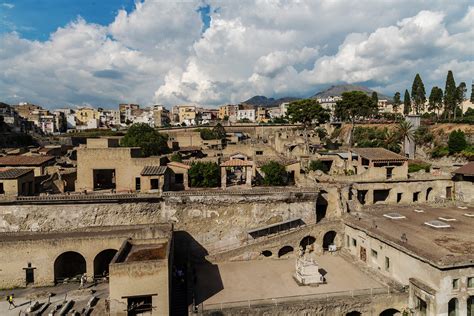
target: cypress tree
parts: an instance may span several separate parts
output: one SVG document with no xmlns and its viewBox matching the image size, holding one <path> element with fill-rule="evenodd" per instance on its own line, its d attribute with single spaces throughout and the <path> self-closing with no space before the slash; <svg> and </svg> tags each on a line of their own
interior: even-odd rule
<svg viewBox="0 0 474 316">
<path fill-rule="evenodd" d="M 376 107 L 378 104 L 378 96 L 377 92 L 373 91 L 371 97 L 372 101 L 375 105 Z"/>
<path fill-rule="evenodd" d="M 406 90 L 404 96 L 404 109 L 403 111 L 405 115 L 408 115 L 411 111 L 411 102 L 410 95 L 408 91 L 409 90 Z"/>
<path fill-rule="evenodd" d="M 449 119 L 451 119 L 451 115 L 455 112 L 456 101 L 457 97 L 457 89 L 452 71 L 450 70 L 449 70 L 447 75 L 445 88 L 444 95 L 445 116 L 447 115 Z"/>
<path fill-rule="evenodd" d="M 411 96 L 413 100 L 416 114 L 419 114 L 424 108 L 424 104 L 426 101 L 426 93 L 423 82 L 420 75 L 417 73 L 415 77 L 412 85 L 412 89 Z"/>
<path fill-rule="evenodd" d="M 393 110 L 396 112 L 398 112 L 398 109 L 401 104 L 401 96 L 400 92 L 396 92 L 394 95 L 393 100 Z"/>
</svg>

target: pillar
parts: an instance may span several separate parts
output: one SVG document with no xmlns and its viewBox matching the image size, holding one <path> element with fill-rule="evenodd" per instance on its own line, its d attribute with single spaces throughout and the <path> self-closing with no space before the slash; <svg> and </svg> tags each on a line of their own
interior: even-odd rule
<svg viewBox="0 0 474 316">
<path fill-rule="evenodd" d="M 226 167 L 221 167 L 221 187 L 222 189 L 226 189 L 227 176 Z"/>
<path fill-rule="evenodd" d="M 183 175 L 183 182 L 184 190 L 188 190 L 189 188 L 189 180 L 188 171 L 186 171 Z"/>
<path fill-rule="evenodd" d="M 248 166 L 245 168 L 246 172 L 246 181 L 245 185 L 248 187 L 251 187 L 252 181 L 253 168 Z"/>
</svg>

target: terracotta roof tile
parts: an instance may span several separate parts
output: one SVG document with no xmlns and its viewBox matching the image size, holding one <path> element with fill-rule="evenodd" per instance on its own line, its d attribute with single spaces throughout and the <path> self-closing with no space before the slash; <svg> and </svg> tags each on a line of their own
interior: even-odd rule
<svg viewBox="0 0 474 316">
<path fill-rule="evenodd" d="M 469 162 L 469 163 L 455 170 L 453 173 L 457 174 L 461 174 L 467 176 L 474 176 L 474 162 Z"/>
<path fill-rule="evenodd" d="M 0 179 L 4 180 L 11 179 L 16 179 L 28 173 L 33 171 L 33 169 L 29 169 L 11 168 L 3 168 L 5 169 L 0 169 Z"/>
<path fill-rule="evenodd" d="M 392 161 L 402 161 L 407 160 L 407 158 L 393 152 L 384 148 L 355 148 L 351 149 L 351 151 L 365 158 L 370 160 L 381 161 L 379 160 L 387 161 L 391 160 Z"/>
<path fill-rule="evenodd" d="M 148 176 L 163 175 L 166 171 L 169 168 L 166 166 L 146 166 L 142 169 L 141 174 L 143 176 Z"/>
<path fill-rule="evenodd" d="M 0 157 L 0 166 L 38 166 L 55 159 L 55 157 L 53 156 L 18 156 L 14 155 L 16 156 L 8 156 Z"/>
</svg>

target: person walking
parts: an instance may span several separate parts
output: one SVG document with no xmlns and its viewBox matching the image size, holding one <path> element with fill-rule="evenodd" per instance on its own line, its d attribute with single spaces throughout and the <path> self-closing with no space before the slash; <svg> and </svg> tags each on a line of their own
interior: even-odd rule
<svg viewBox="0 0 474 316">
<path fill-rule="evenodd" d="M 13 299 L 13 294 L 7 296 L 7 300 L 9 304 L 9 311 L 12 307 L 15 308 L 16 308 L 16 306 Z"/>
</svg>

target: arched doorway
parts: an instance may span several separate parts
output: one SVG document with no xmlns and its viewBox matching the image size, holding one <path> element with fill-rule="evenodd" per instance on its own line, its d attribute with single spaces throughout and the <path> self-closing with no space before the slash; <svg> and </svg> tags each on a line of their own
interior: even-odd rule
<svg viewBox="0 0 474 316">
<path fill-rule="evenodd" d="M 279 258 L 285 255 L 294 251 L 294 248 L 290 246 L 285 246 L 281 248 L 278 252 L 278 256 Z"/>
<path fill-rule="evenodd" d="M 318 223 L 323 219 L 326 217 L 326 213 L 328 205 L 328 203 L 326 199 L 322 196 L 322 193 L 320 193 L 316 201 L 316 223 Z"/>
<path fill-rule="evenodd" d="M 335 231 L 330 231 L 326 232 L 323 238 L 323 249 L 326 250 L 330 247 L 328 246 L 334 244 L 335 238 L 337 234 Z"/>
<path fill-rule="evenodd" d="M 467 316 L 474 316 L 474 296 L 470 296 L 467 300 Z"/>
<path fill-rule="evenodd" d="M 448 316 L 459 316 L 458 311 L 459 310 L 458 306 L 458 302 L 457 298 L 452 298 L 448 303 Z"/>
<path fill-rule="evenodd" d="M 302 250 L 306 250 L 306 247 L 313 244 L 316 240 L 316 238 L 312 236 L 305 236 L 300 242 L 300 246 L 304 249 Z"/>
<path fill-rule="evenodd" d="M 429 201 L 430 193 L 431 193 L 433 189 L 430 187 L 429 187 L 426 192 L 426 201 Z"/>
<path fill-rule="evenodd" d="M 380 316 L 391 316 L 400 315 L 400 311 L 396 310 L 398 309 L 389 308 L 391 309 L 387 309 L 380 313 Z"/>
<path fill-rule="evenodd" d="M 269 250 L 263 250 L 261 254 L 265 257 L 270 257 L 272 256 L 272 252 Z"/>
<path fill-rule="evenodd" d="M 346 316 L 361 316 L 362 314 L 360 312 L 356 311 L 352 311 L 348 313 L 347 312 Z"/>
<path fill-rule="evenodd" d="M 63 253 L 57 257 L 54 263 L 54 274 L 55 282 L 60 282 L 67 278 L 74 278 L 86 273 L 86 261 L 84 257 L 80 254 L 76 252 L 72 251 L 68 251 Z"/>
<path fill-rule="evenodd" d="M 117 252 L 117 250 L 113 249 L 106 249 L 97 254 L 94 259 L 94 277 L 101 277 L 105 276 L 109 274 L 109 265 L 113 258 Z"/>
</svg>

